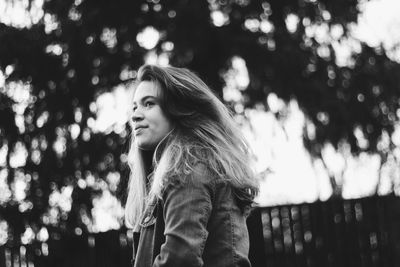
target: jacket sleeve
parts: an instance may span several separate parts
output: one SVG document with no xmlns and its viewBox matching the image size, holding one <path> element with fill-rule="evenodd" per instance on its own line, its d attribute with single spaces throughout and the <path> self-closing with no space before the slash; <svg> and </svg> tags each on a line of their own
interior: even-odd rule
<svg viewBox="0 0 400 267">
<path fill-rule="evenodd" d="M 163 195 L 164 207 L 165 233 L 165 242 L 161 247 L 160 253 L 155 259 L 153 267 L 171 266 L 178 267 L 183 266 L 187 267 L 198 266 L 203 266 L 202 254 L 208 236 L 207 225 L 212 209 L 212 202 L 215 189 L 215 184 L 208 172 L 205 166 L 197 167 L 193 172 L 184 179 L 177 182 L 171 182 L 166 185 Z"/>
</svg>

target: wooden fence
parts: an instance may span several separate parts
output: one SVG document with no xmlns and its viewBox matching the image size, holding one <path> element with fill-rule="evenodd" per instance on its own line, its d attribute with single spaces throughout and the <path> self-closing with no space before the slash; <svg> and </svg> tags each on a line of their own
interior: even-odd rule
<svg viewBox="0 0 400 267">
<path fill-rule="evenodd" d="M 393 267 L 400 266 L 400 198 L 393 196 L 385 196 L 350 200 L 332 199 L 328 201 L 305 204 L 258 208 L 253 211 L 248 220 L 249 232 L 251 238 L 250 257 L 254 267 L 268 266 L 287 267 Z M 129 267 L 132 248 L 132 233 L 126 229 L 91 235 L 52 236 L 47 243 L 35 243 L 30 245 L 13 247 L 7 246 L 0 247 L 0 266 L 11 267 L 109 267 Z"/>
<path fill-rule="evenodd" d="M 318 267 L 374 267 L 395 267 L 400 266 L 400 198 L 393 196 L 387 196 L 348 200 L 333 199 L 326 202 L 318 202 L 310 204 L 292 205 L 257 209 L 248 222 L 252 241 L 251 256 L 253 260 L 253 266 Z M 262 224 L 256 219 L 261 217 Z"/>
</svg>

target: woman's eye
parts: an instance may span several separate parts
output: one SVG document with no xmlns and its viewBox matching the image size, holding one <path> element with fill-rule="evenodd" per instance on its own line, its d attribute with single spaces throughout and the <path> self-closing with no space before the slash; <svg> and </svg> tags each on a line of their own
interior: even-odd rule
<svg viewBox="0 0 400 267">
<path fill-rule="evenodd" d="M 146 102 L 145 105 L 145 107 L 150 107 L 154 105 L 154 103 L 149 101 L 150 102 Z"/>
</svg>

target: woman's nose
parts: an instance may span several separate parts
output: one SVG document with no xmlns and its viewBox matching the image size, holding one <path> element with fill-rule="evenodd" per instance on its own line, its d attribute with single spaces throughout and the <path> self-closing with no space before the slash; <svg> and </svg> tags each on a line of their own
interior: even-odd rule
<svg viewBox="0 0 400 267">
<path fill-rule="evenodd" d="M 133 112 L 132 119 L 134 122 L 137 121 L 139 121 L 143 119 L 143 113 L 139 111 L 139 108 L 135 108 L 137 109 Z"/>
</svg>

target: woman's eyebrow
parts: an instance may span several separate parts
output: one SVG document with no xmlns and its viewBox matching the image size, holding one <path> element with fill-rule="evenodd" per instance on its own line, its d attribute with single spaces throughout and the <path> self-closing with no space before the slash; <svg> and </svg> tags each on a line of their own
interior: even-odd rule
<svg viewBox="0 0 400 267">
<path fill-rule="evenodd" d="M 145 96 L 140 99 L 139 98 L 139 102 L 143 103 L 144 102 L 149 99 L 156 99 L 156 97 L 151 95 L 146 95 L 148 96 Z M 138 102 L 134 101 L 133 104 L 135 104 Z"/>
</svg>

